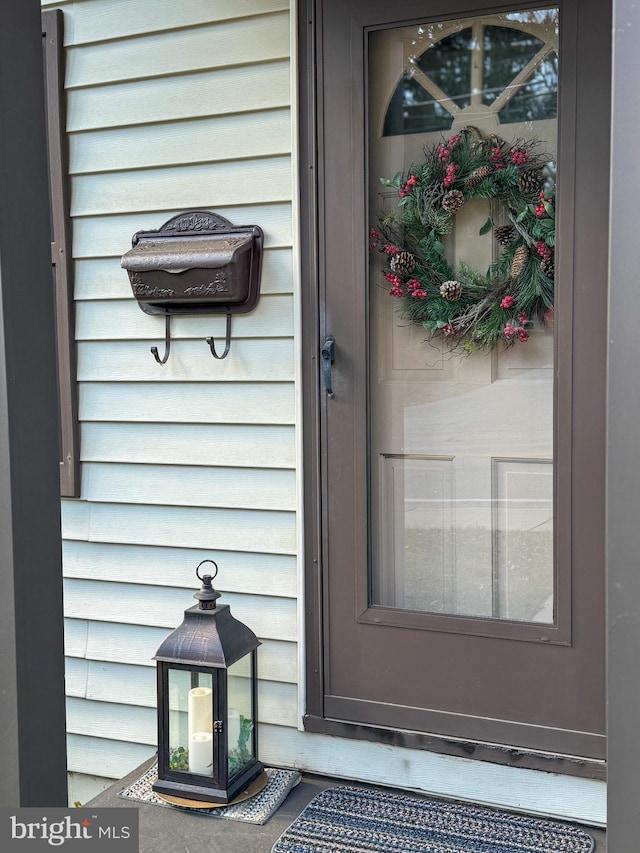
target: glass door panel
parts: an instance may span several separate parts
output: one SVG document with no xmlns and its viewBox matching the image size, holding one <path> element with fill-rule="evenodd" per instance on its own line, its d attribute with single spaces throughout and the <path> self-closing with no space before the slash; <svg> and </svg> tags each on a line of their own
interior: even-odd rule
<svg viewBox="0 0 640 853">
<path fill-rule="evenodd" d="M 555 195 L 558 21 L 557 9 L 545 9 L 370 31 L 368 44 L 370 221 L 373 228 L 370 276 L 369 362 L 370 600 L 372 605 L 433 613 L 554 625 L 553 487 L 554 357 L 553 309 L 542 317 L 513 319 L 511 336 L 507 321 L 492 350 L 465 351 L 452 346 L 446 334 L 411 322 L 401 312 L 407 300 L 424 298 L 424 281 L 442 283 L 418 256 L 423 276 L 398 264 L 396 281 L 389 279 L 389 249 L 410 252 L 415 245 L 401 229 L 394 232 L 401 246 L 391 246 L 387 227 L 402 200 L 397 190 L 379 182 L 424 161 L 426 153 L 469 129 L 505 149 L 544 152 L 536 161 L 539 186 L 547 198 Z M 452 230 L 442 241 L 448 267 L 465 282 L 464 264 L 484 276 L 505 249 L 495 235 L 511 223 L 518 240 L 517 212 L 502 202 L 468 197 L 452 218 Z M 427 239 L 431 228 L 426 217 L 422 223 Z M 529 238 L 527 255 L 539 247 Z M 405 295 L 394 299 L 394 287 Z M 553 266 L 546 266 L 551 283 Z"/>
</svg>

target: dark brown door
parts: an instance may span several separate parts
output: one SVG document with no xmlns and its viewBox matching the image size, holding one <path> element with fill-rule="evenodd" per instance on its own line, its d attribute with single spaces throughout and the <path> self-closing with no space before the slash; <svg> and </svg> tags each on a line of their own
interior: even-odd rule
<svg viewBox="0 0 640 853">
<path fill-rule="evenodd" d="M 331 397 L 321 384 L 321 475 L 322 715 L 327 719 L 448 736 L 592 758 L 604 758 L 603 504 L 608 120 L 608 3 L 570 1 L 550 7 L 494 5 L 490 14 L 475 2 L 350 0 L 324 0 L 318 4 L 318 64 L 320 340 L 335 339 Z M 384 277 L 383 254 L 369 252 L 369 229 L 398 205 L 398 193 L 379 182 L 419 161 L 427 147 L 470 126 L 510 141 L 539 139 L 548 155 L 545 177 L 558 205 L 554 323 L 533 325 L 526 343 L 460 356 L 442 339 L 398 317 Z M 454 270 L 461 260 L 485 270 L 500 248 L 478 232 L 493 207 L 478 199 L 459 213 L 444 247 Z"/>
</svg>

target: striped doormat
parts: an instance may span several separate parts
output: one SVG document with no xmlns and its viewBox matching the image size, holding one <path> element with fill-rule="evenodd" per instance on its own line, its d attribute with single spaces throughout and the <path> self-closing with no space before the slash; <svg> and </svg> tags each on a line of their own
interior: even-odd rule
<svg viewBox="0 0 640 853">
<path fill-rule="evenodd" d="M 283 834 L 272 849 L 272 853 L 592 853 L 595 843 L 592 837 L 579 828 L 542 819 L 478 807 L 346 787 L 328 788 L 318 794 Z"/>
</svg>

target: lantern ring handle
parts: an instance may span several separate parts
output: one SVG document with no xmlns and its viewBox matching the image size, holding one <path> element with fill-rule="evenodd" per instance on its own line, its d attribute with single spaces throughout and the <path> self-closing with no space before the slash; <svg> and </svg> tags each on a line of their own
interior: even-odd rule
<svg viewBox="0 0 640 853">
<path fill-rule="evenodd" d="M 196 575 L 200 581 L 205 582 L 199 571 L 201 566 L 207 563 L 211 563 L 215 568 L 215 572 L 211 576 L 212 581 L 218 574 L 218 565 L 213 560 L 209 559 L 205 559 L 199 563 L 196 569 Z"/>
</svg>

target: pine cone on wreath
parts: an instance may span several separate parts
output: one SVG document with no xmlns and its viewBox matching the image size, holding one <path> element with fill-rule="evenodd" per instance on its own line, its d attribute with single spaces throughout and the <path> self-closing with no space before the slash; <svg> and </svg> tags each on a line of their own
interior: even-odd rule
<svg viewBox="0 0 640 853">
<path fill-rule="evenodd" d="M 554 256 L 550 254 L 550 256 L 541 260 L 541 269 L 544 275 L 549 279 L 553 280 L 555 275 L 555 269 Z"/>
<path fill-rule="evenodd" d="M 454 189 L 447 192 L 444 196 L 442 202 L 442 206 L 444 210 L 450 213 L 454 213 L 461 208 L 465 201 L 464 194 L 459 190 Z"/>
<path fill-rule="evenodd" d="M 456 281 L 445 281 L 439 288 L 440 295 L 446 300 L 452 302 L 458 301 L 462 295 L 462 286 L 460 282 Z"/>
<path fill-rule="evenodd" d="M 390 263 L 390 268 L 393 273 L 401 275 L 411 275 L 415 268 L 416 264 L 415 258 L 409 251 L 401 251 L 392 256 Z"/>
<path fill-rule="evenodd" d="M 527 246 L 523 244 L 516 249 L 511 265 L 510 276 L 511 279 L 516 279 L 522 272 L 529 256 L 529 250 Z"/>
<path fill-rule="evenodd" d="M 495 228 L 493 233 L 496 240 L 503 246 L 508 246 L 513 242 L 516 236 L 516 231 L 513 225 L 507 224 Z"/>
<path fill-rule="evenodd" d="M 521 173 L 519 181 L 519 190 L 524 193 L 535 193 L 539 191 L 543 184 L 544 180 L 540 170 L 530 169 Z"/>
<path fill-rule="evenodd" d="M 466 189 L 473 189 L 479 185 L 482 181 L 493 173 L 494 169 L 491 165 L 485 165 L 475 169 L 465 181 L 464 185 Z"/>
</svg>

